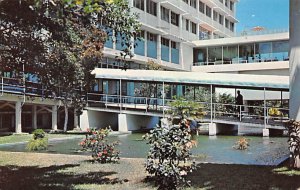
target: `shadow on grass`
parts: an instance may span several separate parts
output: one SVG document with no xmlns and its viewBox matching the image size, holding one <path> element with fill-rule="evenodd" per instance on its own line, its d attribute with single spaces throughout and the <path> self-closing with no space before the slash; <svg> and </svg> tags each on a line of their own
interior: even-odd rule
<svg viewBox="0 0 300 190">
<path fill-rule="evenodd" d="M 40 167 L 29 167 L 7 166 L 0 166 L 0 189 L 7 190 L 14 189 L 12 190 L 25 189 L 40 189 L 63 190 L 74 189 L 74 185 L 83 184 L 111 184 L 122 183 L 122 181 L 118 179 L 110 179 L 106 176 L 108 176 L 116 173 L 114 172 L 92 172 L 83 174 L 79 174 L 58 172 L 59 170 L 63 170 L 67 168 L 80 166 L 76 164 L 71 164 L 73 165 L 54 166 L 38 168 Z"/>
<path fill-rule="evenodd" d="M 300 188 L 300 175 L 286 175 L 276 172 L 276 168 L 271 166 L 256 166 L 240 165 L 218 164 L 199 164 L 195 171 L 188 175 L 188 179 L 191 180 L 192 188 L 215 189 L 274 189 L 293 189 L 295 190 Z"/>
</svg>

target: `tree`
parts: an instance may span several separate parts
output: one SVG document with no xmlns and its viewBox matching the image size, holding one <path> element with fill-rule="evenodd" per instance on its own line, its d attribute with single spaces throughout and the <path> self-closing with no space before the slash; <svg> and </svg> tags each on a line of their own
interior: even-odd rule
<svg viewBox="0 0 300 190">
<path fill-rule="evenodd" d="M 291 120 L 288 124 L 287 122 L 287 126 L 289 137 L 289 141 L 288 139 L 290 154 L 290 167 L 296 169 L 300 169 L 300 122 L 298 121 Z"/>
<path fill-rule="evenodd" d="M 122 41 L 123 50 L 120 55 L 121 59 L 129 58 L 132 56 L 131 51 L 134 46 L 133 42 L 140 25 L 137 20 L 137 14 L 130 14 L 130 8 L 126 0 L 17 0 L 0 0 L 1 13 L 0 23 L 1 34 L 4 34 L 5 41 L 1 50 L 6 52 L 0 57 L 0 61 L 3 67 L 18 71 L 22 70 L 20 66 L 25 63 L 31 64 L 35 63 L 34 68 L 37 75 L 45 90 L 44 96 L 57 99 L 62 100 L 65 110 L 65 117 L 64 130 L 67 130 L 68 117 L 68 111 L 69 107 L 73 107 L 78 110 L 85 106 L 87 101 L 83 95 L 93 88 L 95 77 L 90 73 L 101 59 L 104 43 L 110 35 L 115 40 L 119 33 L 122 37 L 118 40 Z M 10 36 L 17 35 L 17 42 Z M 14 6 L 20 8 L 13 11 Z M 32 37 L 26 41 L 28 35 Z M 30 45 L 35 42 L 34 47 Z M 16 47 L 19 51 L 12 49 Z M 11 1 L 14 5 L 10 5 Z M 30 15 L 29 19 L 26 15 Z"/>
<path fill-rule="evenodd" d="M 185 176 L 195 168 L 195 163 L 189 162 L 190 150 L 197 143 L 191 139 L 191 133 L 189 120 L 195 119 L 200 117 L 204 114 L 202 111 L 202 106 L 196 102 L 187 101 L 182 98 L 179 98 L 170 104 L 172 109 L 170 111 L 172 124 L 161 126 L 157 125 L 157 127 L 150 131 L 150 134 L 147 134 L 143 137 L 148 140 L 150 147 L 145 166 L 148 173 L 154 175 L 154 179 L 157 185 L 159 185 L 159 189 L 177 189 L 181 185 L 189 184 L 189 181 L 186 181 Z M 173 118 L 179 118 L 180 122 L 174 122 Z"/>
</svg>

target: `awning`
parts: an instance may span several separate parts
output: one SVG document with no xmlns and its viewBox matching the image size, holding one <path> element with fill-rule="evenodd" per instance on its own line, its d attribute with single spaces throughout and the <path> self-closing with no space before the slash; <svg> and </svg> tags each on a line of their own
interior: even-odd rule
<svg viewBox="0 0 300 190">
<path fill-rule="evenodd" d="M 143 70 L 133 70 L 129 69 L 125 71 L 126 70 L 114 69 L 104 69 L 96 68 L 92 73 L 96 75 L 95 77 L 101 79 L 106 79 L 123 80 L 145 82 L 159 82 L 172 83 L 183 84 L 212 85 L 226 87 L 239 87 L 259 89 L 264 89 L 262 88 L 287 91 L 289 90 L 289 76 L 259 75 L 240 74 L 214 73 L 187 72 L 177 71 L 165 71 Z"/>
</svg>

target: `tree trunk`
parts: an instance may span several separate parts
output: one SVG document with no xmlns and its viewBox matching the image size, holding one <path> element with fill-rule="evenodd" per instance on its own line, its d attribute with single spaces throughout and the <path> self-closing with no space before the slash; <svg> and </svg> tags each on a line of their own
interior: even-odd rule
<svg viewBox="0 0 300 190">
<path fill-rule="evenodd" d="M 64 107 L 65 114 L 64 127 L 64 128 L 65 133 L 67 131 L 68 117 L 68 108 L 66 104 Z"/>
<path fill-rule="evenodd" d="M 298 121 L 293 121 L 289 123 L 288 128 L 289 134 L 289 138 L 288 143 L 289 141 L 290 159 L 290 167 L 296 169 L 300 169 L 300 122 Z"/>
</svg>

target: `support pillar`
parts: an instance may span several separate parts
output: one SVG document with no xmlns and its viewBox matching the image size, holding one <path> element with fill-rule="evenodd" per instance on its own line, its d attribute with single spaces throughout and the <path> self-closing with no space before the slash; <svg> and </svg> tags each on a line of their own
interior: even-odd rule
<svg viewBox="0 0 300 190">
<path fill-rule="evenodd" d="M 128 132 L 128 127 L 127 114 L 118 114 L 118 131 L 123 132 Z"/>
<path fill-rule="evenodd" d="M 269 137 L 269 129 L 263 129 L 263 137 Z"/>
<path fill-rule="evenodd" d="M 32 125 L 33 129 L 37 129 L 37 107 L 38 106 L 34 105 L 32 107 Z"/>
<path fill-rule="evenodd" d="M 217 127 L 216 123 L 209 123 L 209 136 L 216 136 L 218 131 L 217 132 Z"/>
<path fill-rule="evenodd" d="M 74 128 L 79 128 L 79 116 L 76 114 L 76 110 L 74 110 Z"/>
<path fill-rule="evenodd" d="M 290 74 L 290 99 L 289 104 L 290 114 L 290 118 L 295 120 L 300 121 L 300 100 L 299 96 L 300 92 L 300 40 L 299 36 L 300 32 L 300 27 L 299 23 L 300 17 L 300 1 L 298 0 L 290 0 L 290 33 L 289 31 L 290 39 L 289 41 L 290 45 L 289 68 Z"/>
<path fill-rule="evenodd" d="M 17 101 L 15 105 L 15 133 L 22 133 L 21 120 L 21 115 L 22 109 L 21 102 L 19 101 Z"/>
<path fill-rule="evenodd" d="M 57 106 L 55 105 L 53 106 L 52 107 L 52 130 L 57 130 Z"/>
</svg>

